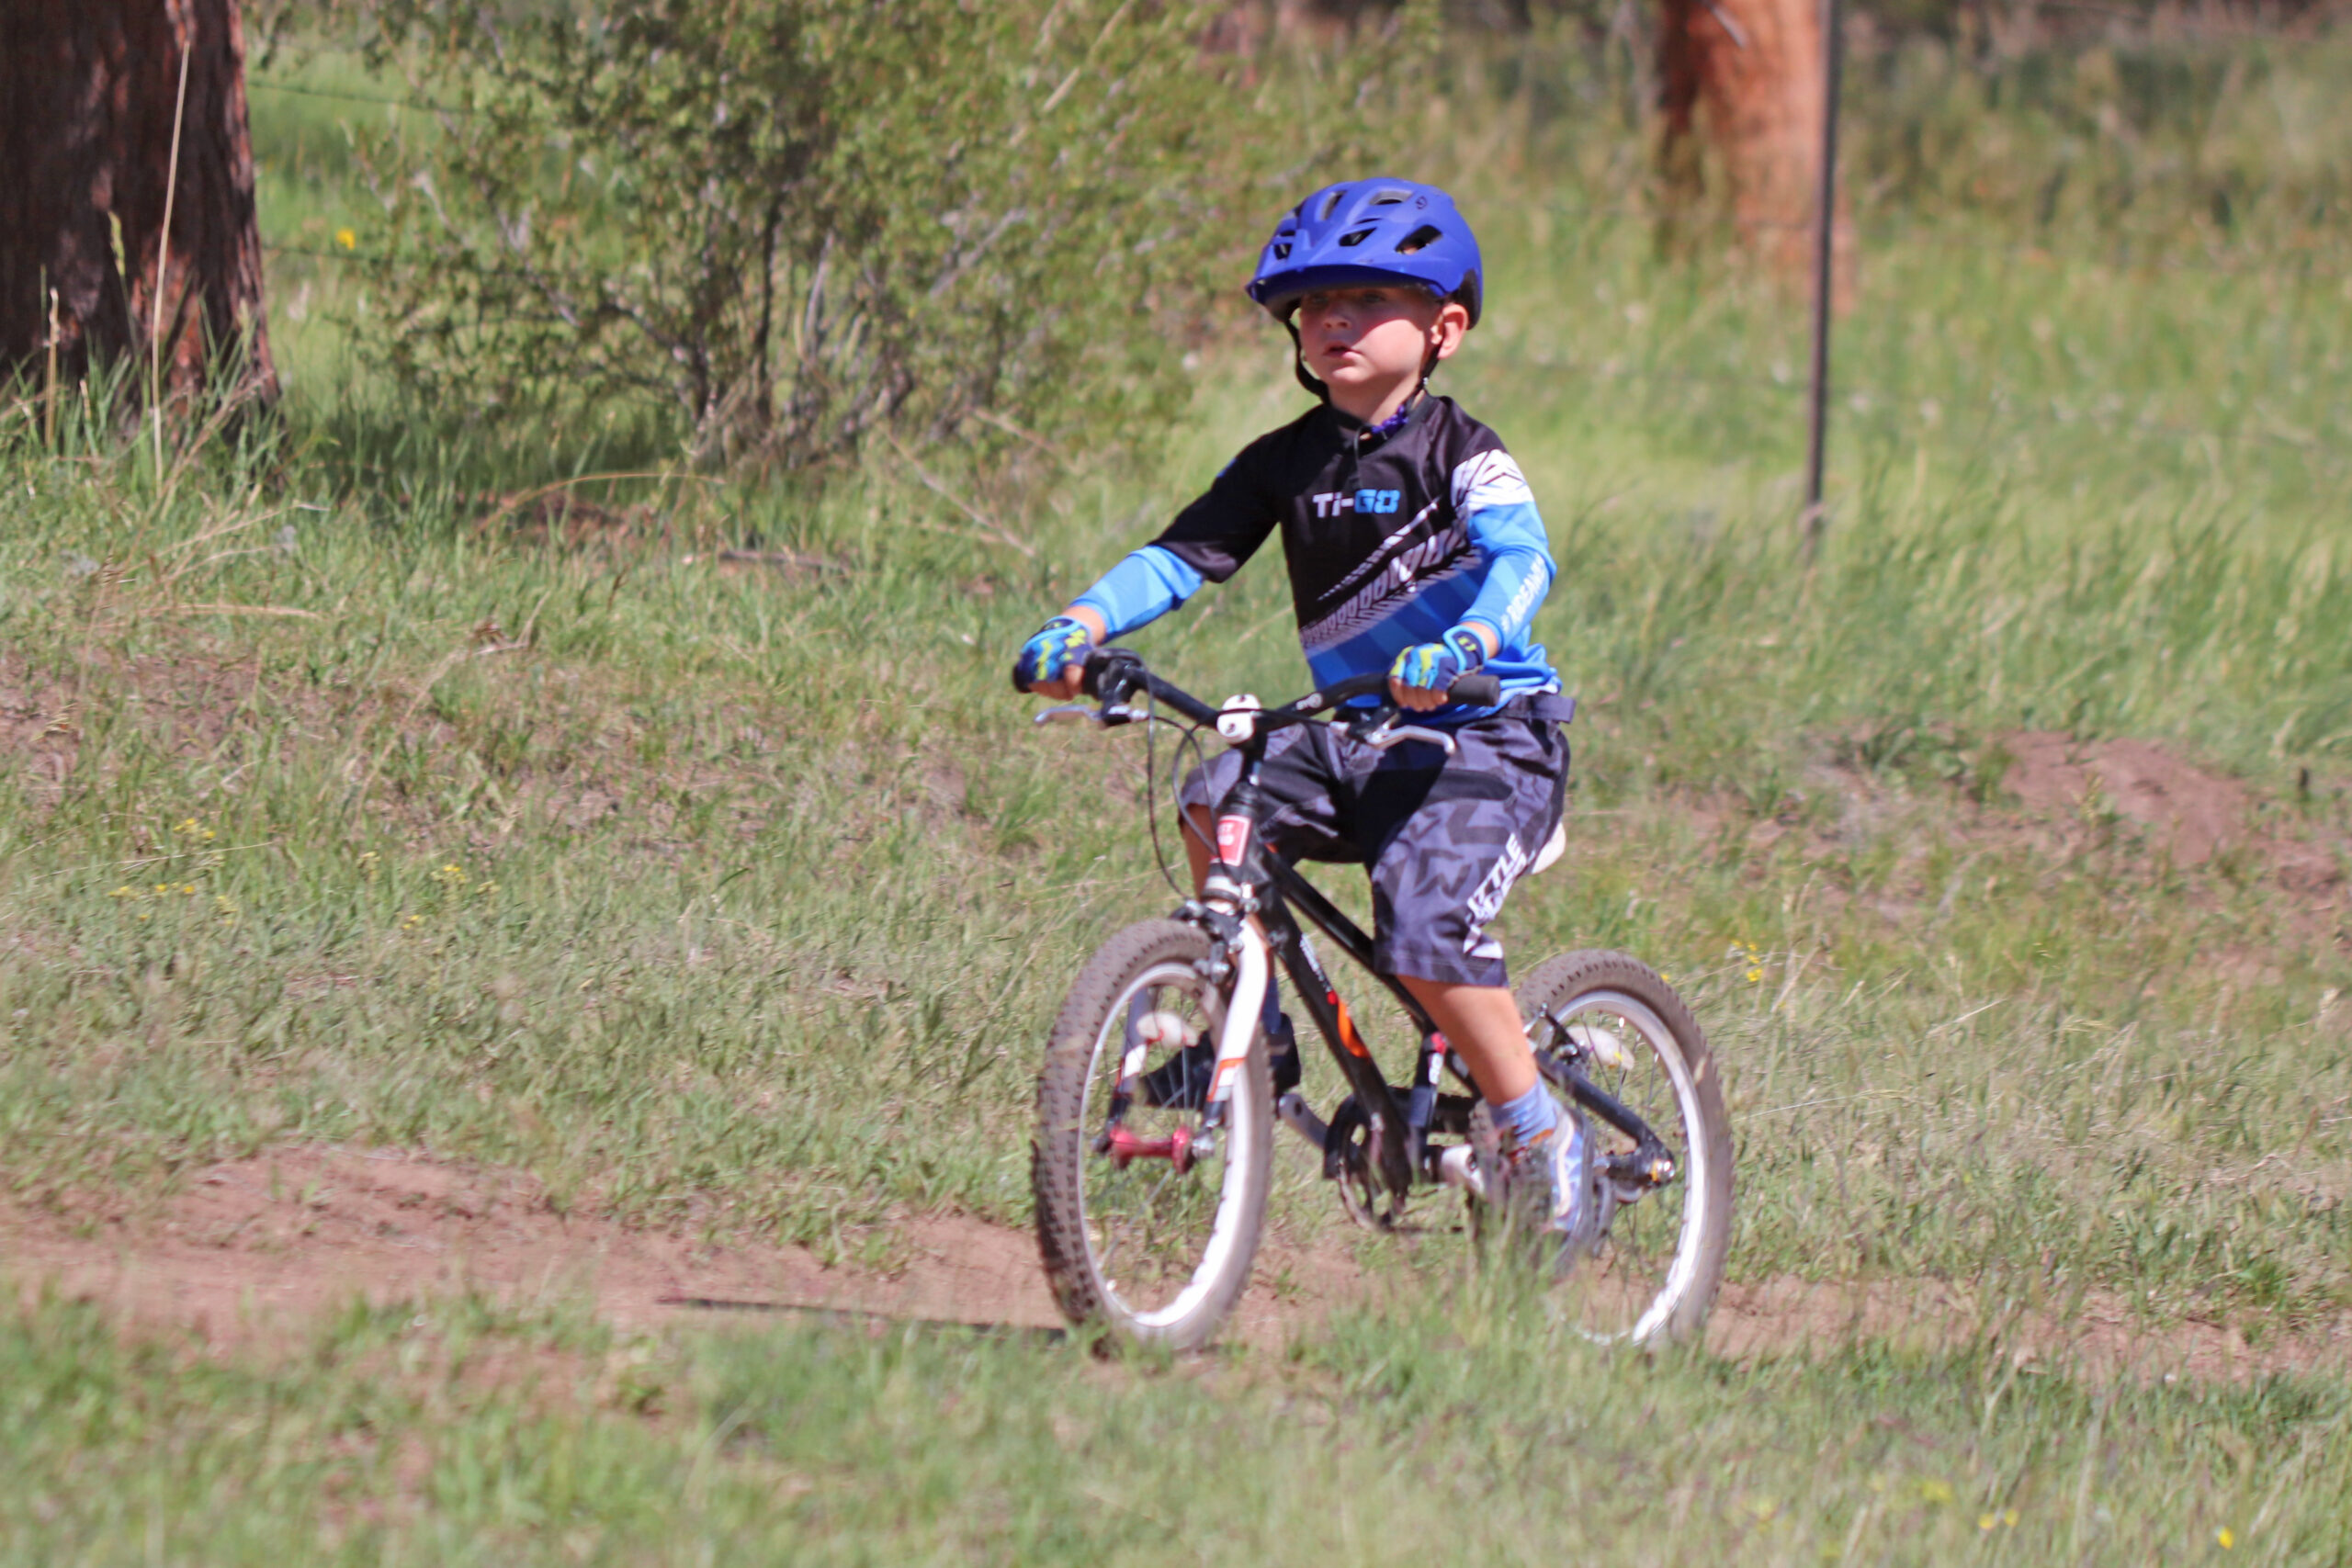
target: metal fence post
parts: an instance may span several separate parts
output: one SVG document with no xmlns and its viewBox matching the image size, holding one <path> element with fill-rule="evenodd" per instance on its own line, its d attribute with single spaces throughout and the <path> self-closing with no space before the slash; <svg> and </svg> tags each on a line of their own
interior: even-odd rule
<svg viewBox="0 0 2352 1568">
<path fill-rule="evenodd" d="M 1822 0 L 1824 88 L 1819 181 L 1816 201 L 1813 330 L 1805 504 L 1801 519 L 1804 551 L 1809 559 L 1816 551 L 1826 523 L 1823 499 L 1830 375 L 1829 355 L 1835 276 L 1834 240 L 1836 209 L 1838 134 L 1842 59 L 1842 0 Z"/>
</svg>

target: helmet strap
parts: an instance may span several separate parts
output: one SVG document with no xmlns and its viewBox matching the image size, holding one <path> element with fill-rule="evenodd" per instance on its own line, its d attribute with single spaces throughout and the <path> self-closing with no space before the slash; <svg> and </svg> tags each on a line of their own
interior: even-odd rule
<svg viewBox="0 0 2352 1568">
<path fill-rule="evenodd" d="M 1327 384 L 1313 376 L 1305 367 L 1303 344 L 1296 323 L 1296 312 L 1295 307 L 1281 319 L 1294 344 L 1294 374 L 1298 383 L 1326 404 L 1329 403 L 1329 389 Z"/>
<path fill-rule="evenodd" d="M 1415 398 L 1426 393 L 1430 377 L 1441 361 L 1441 357 L 1436 344 L 1432 344 L 1426 349 Z"/>
</svg>

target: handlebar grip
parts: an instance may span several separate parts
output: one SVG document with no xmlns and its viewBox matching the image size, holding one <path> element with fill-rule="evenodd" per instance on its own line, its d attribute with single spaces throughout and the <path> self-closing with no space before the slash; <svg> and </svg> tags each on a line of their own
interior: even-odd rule
<svg viewBox="0 0 2352 1568">
<path fill-rule="evenodd" d="M 1487 706 L 1498 704 L 1501 694 L 1501 682 L 1498 677 L 1487 673 L 1474 672 L 1458 676 L 1451 684 L 1448 694 L 1452 701 L 1473 705 Z"/>
<path fill-rule="evenodd" d="M 1121 703 L 1146 679 L 1141 660 L 1129 650 L 1106 646 L 1097 646 L 1086 651 L 1082 660 L 1081 691 L 1088 695 L 1106 703 Z"/>
</svg>

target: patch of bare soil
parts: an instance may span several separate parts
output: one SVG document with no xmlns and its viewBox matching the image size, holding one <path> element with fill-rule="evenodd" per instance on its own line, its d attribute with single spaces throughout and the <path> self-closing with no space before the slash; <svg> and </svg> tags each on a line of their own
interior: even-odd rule
<svg viewBox="0 0 2352 1568">
<path fill-rule="evenodd" d="M 2236 1326 L 2198 1321 L 2152 1327 L 2112 1294 L 2094 1294 L 2071 1311 L 1991 1308 L 1962 1288 L 1933 1279 L 1821 1283 L 1785 1279 L 1724 1288 L 1710 1321 L 1708 1348 L 1729 1358 L 1831 1348 L 1864 1341 L 1929 1349 L 1983 1340 L 2003 1352 L 2019 1371 L 2074 1374 L 2098 1380 L 2234 1382 L 2276 1373 L 2352 1373 L 2352 1314 L 2251 1339 Z"/>
<path fill-rule="evenodd" d="M 1978 829 L 2045 834 L 2056 854 L 2070 855 L 2107 838 L 2109 820 L 2134 829 L 2138 842 L 2132 853 L 2187 871 L 2212 865 L 2278 890 L 2290 927 L 2315 943 L 2352 947 L 2352 890 L 2346 878 L 2352 863 L 2352 840 L 2327 827 L 2297 830 L 2242 781 L 2200 767 L 2150 741 L 2127 738 L 2086 744 L 2062 734 L 2021 731 L 2000 743 L 2011 761 L 2001 785 L 2025 814 L 2022 824 L 2010 813 L 1984 813 Z M 2274 975 L 2245 953 L 2238 962 L 2258 975 Z"/>
<path fill-rule="evenodd" d="M 2106 808 L 2144 829 L 2152 850 L 2168 854 L 2176 865 L 2205 864 L 2221 850 L 2245 842 L 2252 833 L 2252 797 L 2242 783 L 2198 768 L 2150 741 L 2123 739 L 2086 744 L 2057 732 L 2020 732 L 2001 742 L 2012 761 L 2001 784 L 2030 813 L 2052 818 L 2095 816 Z"/>
<path fill-rule="evenodd" d="M 47 1287 L 110 1310 L 130 1328 L 194 1330 L 222 1348 L 247 1348 L 359 1299 L 379 1305 L 473 1293 L 515 1306 L 584 1301 L 600 1318 L 629 1329 L 730 1313 L 823 1311 L 1030 1329 L 1060 1327 L 1031 1233 L 962 1215 L 911 1219 L 899 1233 L 907 1262 L 890 1270 L 828 1265 L 804 1247 L 712 1245 L 557 1211 L 536 1182 L 516 1174 L 413 1159 L 400 1153 L 296 1148 L 204 1169 L 157 1217 L 104 1222 L 89 1235 L 51 1216 L 0 1215 L 0 1260 L 27 1303 Z M 1271 1345 L 1361 1292 L 1353 1260 L 1337 1253 L 1281 1280 L 1262 1274 L 1237 1315 L 1241 1337 Z"/>
<path fill-rule="evenodd" d="M 2301 817 L 2240 779 L 2198 765 L 2156 742 L 2134 739 L 2086 741 L 2053 732 L 2028 731 L 2005 736 L 1984 754 L 2001 759 L 1995 805 L 1980 804 L 1971 790 L 1951 789 L 1943 814 L 1926 817 L 1933 833 L 1974 855 L 2020 853 L 2053 871 L 2079 863 L 2131 878 L 2154 878 L 2166 868 L 2186 874 L 2188 901 L 2210 903 L 2222 880 L 2274 889 L 2289 929 L 2313 942 L 2352 950 L 2352 839 L 2337 820 Z M 1810 851 L 1834 860 L 1875 835 L 1896 831 L 1916 835 L 1922 821 L 1912 787 L 1881 779 L 1846 755 L 1813 770 L 1811 786 L 1830 792 L 1840 807 L 1833 822 L 1808 822 L 1797 795 L 1765 818 L 1734 796 L 1685 799 L 1674 807 L 1706 835 L 1738 833 L 1756 849 L 1807 834 Z M 1939 889 L 1900 875 L 1871 902 L 1897 923 L 1927 915 Z M 1825 905 L 1842 905 L 1848 896 L 1833 886 L 1811 893 Z M 1959 885 L 1955 880 L 1939 891 L 1947 905 Z"/>
<path fill-rule="evenodd" d="M 2000 742 L 2011 761 L 2001 785 L 2029 815 L 2047 820 L 2095 820 L 2109 814 L 2139 829 L 2146 851 L 2179 867 L 2199 867 L 2236 851 L 2270 874 L 2282 890 L 2316 903 L 2339 903 L 2352 846 L 2335 834 L 2299 839 L 2280 830 L 2280 823 L 2245 783 L 2192 763 L 2154 742 L 2128 738 L 2086 744 L 2055 732 L 2018 732 Z"/>
<path fill-rule="evenodd" d="M 148 728 L 172 753 L 186 760 L 216 759 L 239 733 L 316 738 L 335 731 L 349 716 L 350 703 L 338 704 L 316 688 L 266 686 L 258 660 L 228 660 L 198 656 L 145 655 L 121 659 L 99 651 L 72 668 L 36 666 L 14 653 L 0 653 L 0 770 L 14 774 L 31 799 L 51 806 L 62 795 L 68 778 L 81 763 L 85 725 L 96 714 L 113 723 L 131 722 Z"/>
</svg>

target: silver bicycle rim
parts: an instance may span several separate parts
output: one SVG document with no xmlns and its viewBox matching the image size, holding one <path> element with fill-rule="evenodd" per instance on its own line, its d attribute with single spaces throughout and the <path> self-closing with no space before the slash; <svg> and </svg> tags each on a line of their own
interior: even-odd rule
<svg viewBox="0 0 2352 1568">
<path fill-rule="evenodd" d="M 1219 1201 L 1202 1257 L 1184 1288 L 1165 1306 L 1148 1312 L 1137 1311 L 1119 1294 L 1097 1247 L 1083 1162 L 1097 1157 L 1082 1141 L 1078 1156 L 1081 1164 L 1076 1187 L 1088 1268 L 1104 1295 L 1131 1325 L 1143 1331 L 1164 1331 L 1176 1326 L 1196 1311 L 1218 1284 L 1238 1242 L 1255 1119 L 1261 1111 L 1246 1085 L 1237 1085 L 1229 1100 L 1226 1125 L 1220 1133 L 1224 1164 Z M 1097 1033 L 1085 1081 L 1091 1090 L 1102 1067 L 1105 1048 L 1117 1052 L 1124 1046 L 1124 1023 L 1129 1004 L 1137 993 L 1152 987 L 1182 987 L 1210 1020 L 1212 1041 L 1222 1032 L 1223 998 L 1186 963 L 1170 960 L 1148 968 L 1116 997 Z"/>
<path fill-rule="evenodd" d="M 1664 1067 L 1672 1087 L 1680 1120 L 1679 1153 L 1683 1168 L 1678 1178 L 1686 1193 L 1673 1255 L 1663 1286 L 1629 1330 L 1606 1332 L 1577 1325 L 1577 1332 L 1593 1342 L 1644 1344 L 1662 1332 L 1695 1280 L 1711 1170 L 1695 1081 L 1671 1031 L 1650 1007 L 1618 990 L 1600 989 L 1577 993 L 1552 1011 L 1566 1023 L 1591 1012 L 1610 1012 L 1631 1027 L 1653 1058 Z M 1636 1104 L 1631 1108 L 1640 1114 L 1647 1108 Z"/>
</svg>

